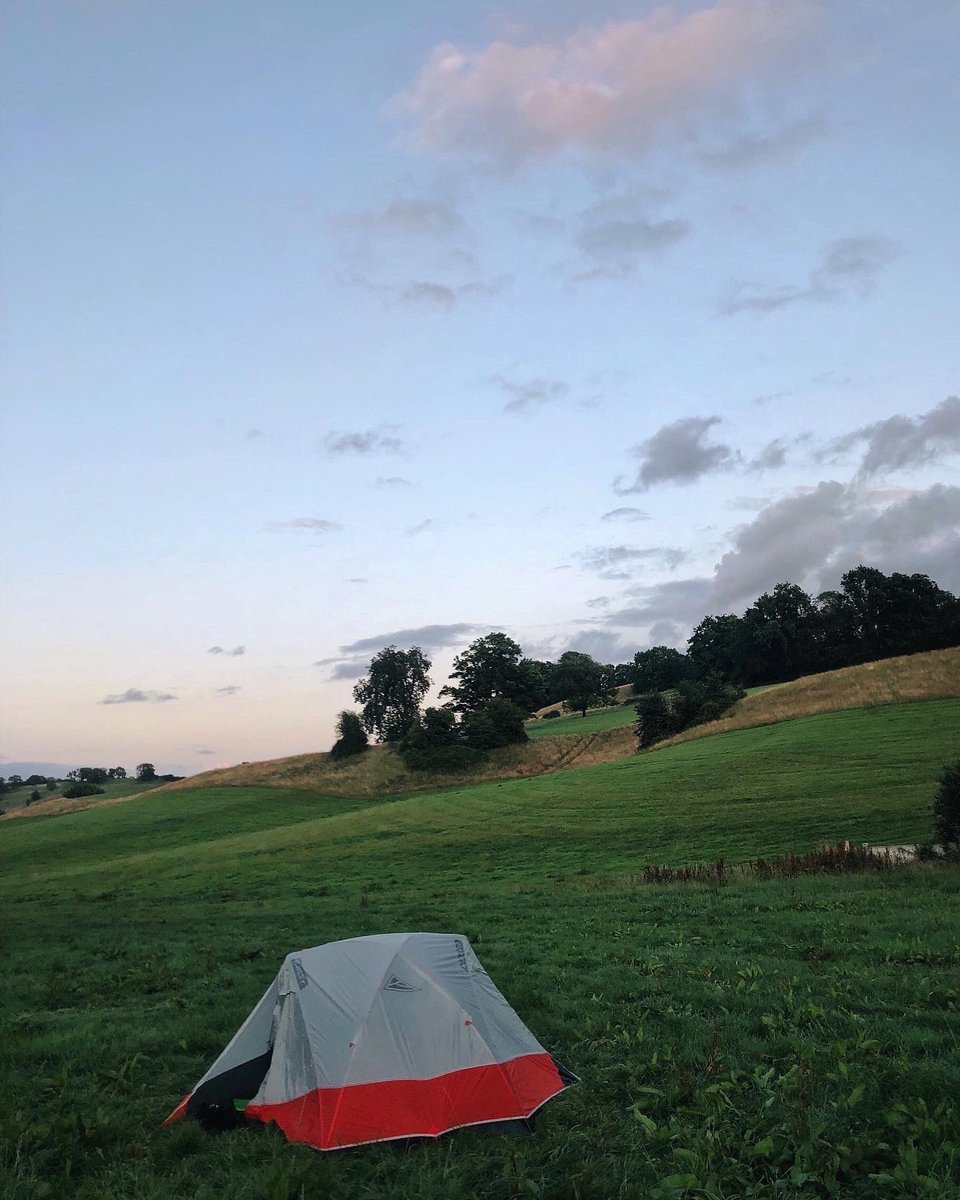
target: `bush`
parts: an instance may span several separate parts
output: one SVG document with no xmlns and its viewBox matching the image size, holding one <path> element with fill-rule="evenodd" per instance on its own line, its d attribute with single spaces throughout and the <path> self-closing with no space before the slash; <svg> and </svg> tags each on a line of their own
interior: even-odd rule
<svg viewBox="0 0 960 1200">
<path fill-rule="evenodd" d="M 529 738 L 525 730 L 523 711 L 510 701 L 500 698 L 489 701 L 480 708 L 464 717 L 459 734 L 464 744 L 476 750 L 490 750 L 528 742 Z"/>
<path fill-rule="evenodd" d="M 462 743 L 454 712 L 447 708 L 427 708 L 399 744 L 399 753 L 406 766 L 413 770 L 430 771 L 457 771 L 466 769 L 482 759 L 482 754 Z"/>
<path fill-rule="evenodd" d="M 348 710 L 343 710 L 338 716 L 336 728 L 338 737 L 330 752 L 330 760 L 339 761 L 361 754 L 368 749 L 368 738 L 358 713 Z"/>
<path fill-rule="evenodd" d="M 561 712 L 557 709 L 553 709 L 543 714 L 542 720 L 546 720 L 557 719 L 561 716 Z"/>
<path fill-rule="evenodd" d="M 104 794 L 104 789 L 91 783 L 83 782 L 74 782 L 67 788 L 62 793 L 65 798 L 78 798 L 86 796 Z"/>
<path fill-rule="evenodd" d="M 960 759 L 953 763 L 945 765 L 941 775 L 937 792 L 934 799 L 933 808 L 935 833 L 938 840 L 946 846 L 955 846 L 960 844 Z"/>
</svg>

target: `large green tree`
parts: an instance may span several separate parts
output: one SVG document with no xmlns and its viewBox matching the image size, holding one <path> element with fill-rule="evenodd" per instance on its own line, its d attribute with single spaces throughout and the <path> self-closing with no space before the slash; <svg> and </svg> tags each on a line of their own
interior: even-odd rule
<svg viewBox="0 0 960 1200">
<path fill-rule="evenodd" d="M 376 736 L 380 742 L 400 742 L 419 716 L 420 705 L 430 686 L 429 672 L 431 664 L 418 646 L 405 651 L 393 646 L 387 646 L 371 660 L 367 676 L 359 681 L 353 691 L 354 700 L 361 705 L 361 720 L 365 729 Z"/>
<path fill-rule="evenodd" d="M 664 691 L 677 686 L 683 679 L 691 677 L 695 669 L 688 657 L 675 649 L 662 645 L 658 645 L 644 651 L 637 652 L 634 659 L 631 682 L 637 694 Z"/>
<path fill-rule="evenodd" d="M 565 705 L 570 711 L 579 712 L 584 716 L 589 708 L 610 704 L 613 698 L 608 669 L 585 653 L 567 650 L 559 659 L 556 666 L 555 681 L 556 689 L 563 692 Z"/>
<path fill-rule="evenodd" d="M 476 640 L 461 654 L 455 658 L 450 678 L 459 682 L 444 687 L 440 694 L 451 698 L 453 709 L 463 714 L 474 712 L 493 699 L 509 700 L 524 712 L 531 712 L 537 707 L 543 694 L 544 682 L 538 664 L 523 658 L 521 647 L 504 633 L 494 632 Z"/>
</svg>

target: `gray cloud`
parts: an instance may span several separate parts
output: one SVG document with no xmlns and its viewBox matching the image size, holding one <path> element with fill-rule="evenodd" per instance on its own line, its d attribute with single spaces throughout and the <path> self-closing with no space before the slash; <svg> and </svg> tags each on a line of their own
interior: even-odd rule
<svg viewBox="0 0 960 1200">
<path fill-rule="evenodd" d="M 223 687 L 217 688 L 215 694 L 219 696 L 230 696 L 235 694 L 242 690 L 240 686 L 236 685 L 227 685 Z"/>
<path fill-rule="evenodd" d="M 413 200 L 398 198 L 392 201 L 382 210 L 341 214 L 334 221 L 339 227 L 371 234 L 382 234 L 433 238 L 463 232 L 465 225 L 462 216 L 447 203 L 433 200 Z"/>
<path fill-rule="evenodd" d="M 370 581 L 365 577 L 349 577 L 346 582 L 359 585 L 366 584 Z"/>
<path fill-rule="evenodd" d="M 859 471 L 861 476 L 866 477 L 890 471 L 932 464 L 948 456 L 960 453 L 960 396 L 950 396 L 926 413 L 913 418 L 899 415 L 873 423 L 835 440 L 819 457 L 823 459 L 833 459 L 862 444 L 866 447 Z"/>
<path fill-rule="evenodd" d="M 312 664 L 317 667 L 329 667 L 328 681 L 359 679 L 366 674 L 371 655 L 390 645 L 406 650 L 417 646 L 429 652 L 460 645 L 489 628 L 475 623 L 454 623 L 450 624 L 436 624 L 400 629 L 362 639 L 338 647 L 338 655 L 318 660 Z"/>
<path fill-rule="evenodd" d="M 153 690 L 143 690 L 135 688 L 128 688 L 124 693 L 109 695 L 98 701 L 103 705 L 110 705 L 132 703 L 161 703 L 178 700 L 177 696 L 169 693 L 165 693 Z"/>
<path fill-rule="evenodd" d="M 200 755 L 211 756 L 215 754 L 214 750 L 206 749 L 199 749 L 195 752 Z"/>
<path fill-rule="evenodd" d="M 786 464 L 790 450 L 810 441 L 811 436 L 808 432 L 792 438 L 784 436 L 777 437 L 768 442 L 756 455 L 745 464 L 747 472 L 756 473 L 772 469 L 778 469 Z"/>
<path fill-rule="evenodd" d="M 438 527 L 438 521 L 433 518 L 427 518 L 418 523 L 408 527 L 404 531 L 405 535 L 410 536 L 416 536 L 421 533 L 434 528 Z"/>
<path fill-rule="evenodd" d="M 767 314 L 798 303 L 821 303 L 868 296 L 873 289 L 883 268 L 899 254 L 899 246 L 889 238 L 863 236 L 838 239 L 825 247 L 820 264 L 812 271 L 805 284 L 766 288 L 742 284 L 733 296 L 718 304 L 718 312 L 725 316 L 743 313 Z"/>
<path fill-rule="evenodd" d="M 288 530 L 321 533 L 338 531 L 343 529 L 342 525 L 322 518 L 312 517 L 298 517 L 282 522 L 274 522 L 268 527 L 274 531 L 281 531 Z"/>
<path fill-rule="evenodd" d="M 207 651 L 208 654 L 217 655 L 223 655 L 237 657 L 246 654 L 246 647 L 240 644 L 232 649 L 226 649 L 216 644 Z"/>
<path fill-rule="evenodd" d="M 589 629 L 576 634 L 564 649 L 587 654 L 599 662 L 616 664 L 632 660 L 639 647 L 635 642 L 609 630 L 599 629 Z"/>
<path fill-rule="evenodd" d="M 576 555 L 583 568 L 594 572 L 602 578 L 613 579 L 629 579 L 634 569 L 643 563 L 653 563 L 673 570 L 687 558 L 686 552 L 675 547 L 658 546 L 654 547 L 639 547 L 626 545 L 604 547 L 590 547 Z"/>
<path fill-rule="evenodd" d="M 417 280 L 395 287 L 387 287 L 385 291 L 394 304 L 405 307 L 452 311 L 460 300 L 473 298 L 488 299 L 499 295 L 513 282 L 509 276 L 501 276 L 489 281 L 477 280 L 455 285 L 426 280 Z"/>
<path fill-rule="evenodd" d="M 600 520 L 607 521 L 617 521 L 622 520 L 632 522 L 651 520 L 649 514 L 639 508 L 627 506 L 628 507 L 619 507 L 603 514 Z"/>
<path fill-rule="evenodd" d="M 411 482 L 404 477 L 396 476 L 385 477 L 381 476 L 375 480 L 374 486 L 381 488 L 404 488 L 413 486 Z"/>
<path fill-rule="evenodd" d="M 361 431 L 340 432 L 332 431 L 324 436 L 323 443 L 326 453 L 335 456 L 353 454 L 359 455 L 382 454 L 404 454 L 404 445 L 396 435 L 399 426 L 385 425 L 377 429 Z"/>
<path fill-rule="evenodd" d="M 816 593 L 836 585 L 842 573 L 862 562 L 890 571 L 927 573 L 942 586 L 954 592 L 960 587 L 960 488 L 941 484 L 886 502 L 887 497 L 834 481 L 827 481 L 772 502 L 734 534 L 732 548 L 722 556 L 712 576 L 677 580 L 628 590 L 636 604 L 606 614 L 604 624 L 612 626 L 644 626 L 664 619 L 691 625 L 708 613 L 741 611 L 760 594 L 782 581 L 796 582 Z"/>
<path fill-rule="evenodd" d="M 523 382 L 508 379 L 501 374 L 491 376 L 491 382 L 495 383 L 510 398 L 504 406 L 504 412 L 519 412 L 551 403 L 568 395 L 570 390 L 569 384 L 561 380 L 542 378 L 536 378 Z"/>
<path fill-rule="evenodd" d="M 640 258 L 662 251 L 687 237 L 692 229 L 688 221 L 675 218 L 652 222 L 643 216 L 630 219 L 613 219 L 587 224 L 575 240 L 579 249 L 591 259 L 620 273 L 629 273 Z"/>
<path fill-rule="evenodd" d="M 742 169 L 764 164 L 770 161 L 790 156 L 813 142 L 826 136 L 830 127 L 823 114 L 817 113 L 787 125 L 769 134 L 745 133 L 726 145 L 716 149 L 700 151 L 699 158 L 704 165 L 721 170 Z"/>
<path fill-rule="evenodd" d="M 705 475 L 729 469 L 739 462 L 739 455 L 727 444 L 709 442 L 710 429 L 721 422 L 720 416 L 683 418 L 663 427 L 651 437 L 633 448 L 632 452 L 640 463 L 634 483 L 624 486 L 619 478 L 614 484 L 614 490 L 621 495 L 646 491 L 652 486 L 669 482 L 682 484 L 692 482 Z"/>
</svg>

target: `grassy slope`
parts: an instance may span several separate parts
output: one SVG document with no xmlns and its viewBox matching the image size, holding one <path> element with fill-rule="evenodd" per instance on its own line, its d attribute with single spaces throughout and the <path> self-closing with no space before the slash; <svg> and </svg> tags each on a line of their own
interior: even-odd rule
<svg viewBox="0 0 960 1200">
<path fill-rule="evenodd" d="M 933 782 L 944 758 L 956 756 L 960 701 L 941 701 L 822 716 L 696 742 L 597 768 L 367 805 L 283 789 L 227 789 L 160 793 L 60 821 L 16 822 L 2 828 L 5 975 L 18 981 L 2 998 L 4 1022 L 15 1032 L 0 1048 L 10 1102 L 0 1109 L 7 1197 L 239 1198 L 382 1195 L 418 1197 L 640 1197 L 960 1195 L 957 1040 L 960 1036 L 960 872 L 954 869 L 909 870 L 894 876 L 740 883 L 721 889 L 635 887 L 629 874 L 639 863 L 764 854 L 846 836 L 893 842 L 925 836 Z M 289 1146 L 271 1133 L 206 1138 L 193 1123 L 161 1131 L 157 1122 L 225 1044 L 290 948 L 381 929 L 458 929 L 470 936 L 495 979 L 541 1039 L 583 1077 L 583 1084 L 545 1110 L 537 1137 L 517 1143 L 470 1133 L 407 1150 L 384 1146 L 330 1158 Z"/>
<path fill-rule="evenodd" d="M 585 717 L 578 715 L 568 715 L 555 719 L 531 721 L 527 723 L 526 730 L 531 739 L 549 738 L 569 734 L 603 731 L 628 725 L 637 718 L 632 704 L 622 706 L 588 711 Z"/>
<path fill-rule="evenodd" d="M 24 787 L 2 796 L 2 806 L 9 816 L 26 816 L 59 815 L 66 812 L 81 811 L 84 806 L 81 801 L 65 799 L 62 794 L 62 788 L 70 785 L 62 782 L 56 791 L 50 792 L 40 787 L 41 800 L 27 807 L 26 801 L 33 789 Z M 135 779 L 108 781 L 101 785 L 103 795 L 81 799 L 106 804 L 116 800 L 123 800 L 154 790 L 163 785 L 157 782 L 142 782 Z"/>
</svg>

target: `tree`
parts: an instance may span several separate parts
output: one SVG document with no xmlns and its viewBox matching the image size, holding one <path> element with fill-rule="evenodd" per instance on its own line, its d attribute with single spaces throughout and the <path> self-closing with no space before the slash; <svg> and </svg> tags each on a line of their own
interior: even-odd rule
<svg viewBox="0 0 960 1200">
<path fill-rule="evenodd" d="M 335 761 L 341 760 L 361 754 L 368 749 L 368 738 L 358 713 L 348 710 L 342 710 L 338 716 L 336 728 L 338 737 L 330 752 L 330 758 Z"/>
<path fill-rule="evenodd" d="M 47 791 L 51 792 L 56 790 L 58 785 L 56 779 L 52 778 L 47 778 L 45 785 Z"/>
<path fill-rule="evenodd" d="M 573 651 L 568 651 L 559 658 L 556 669 L 555 682 L 557 689 L 563 691 L 565 706 L 569 711 L 578 712 L 585 716 L 588 708 L 612 703 L 612 693 L 606 668 L 584 653 Z"/>
<path fill-rule="evenodd" d="M 819 613 L 811 597 L 795 584 L 777 583 L 772 592 L 761 595 L 745 613 L 740 626 L 742 656 L 739 677 L 754 683 L 779 682 L 795 678 L 816 668 L 818 653 Z"/>
<path fill-rule="evenodd" d="M 941 775 L 933 807 L 934 813 L 935 833 L 938 841 L 947 846 L 960 846 L 960 759 L 953 763 L 945 766 Z"/>
<path fill-rule="evenodd" d="M 152 781 L 157 779 L 156 769 L 152 763 L 145 762 L 137 765 L 136 770 L 136 779 L 141 782 Z"/>
<path fill-rule="evenodd" d="M 35 787 L 31 792 L 29 800 L 29 803 L 34 803 L 38 802 L 41 798 L 41 794 L 39 790 Z"/>
<path fill-rule="evenodd" d="M 461 726 L 461 736 L 465 745 L 478 750 L 490 750 L 514 744 L 522 744 L 529 741 L 524 724 L 524 713 L 515 703 L 502 698 L 495 698 L 464 717 Z"/>
<path fill-rule="evenodd" d="M 9 776 L 7 780 L 7 786 L 12 789 L 22 786 L 24 781 L 20 774 L 14 773 Z"/>
<path fill-rule="evenodd" d="M 635 709 L 637 718 L 634 729 L 638 739 L 639 749 L 644 749 L 670 736 L 677 731 L 670 708 L 662 692 L 658 691 L 644 694 L 639 697 Z"/>
<path fill-rule="evenodd" d="M 431 664 L 418 646 L 405 651 L 389 645 L 371 660 L 367 676 L 359 681 L 353 691 L 353 697 L 361 707 L 361 722 L 367 731 L 376 735 L 380 742 L 399 742 L 412 726 L 419 714 L 420 704 L 430 687 L 429 671 Z"/>
<path fill-rule="evenodd" d="M 704 674 L 710 671 L 717 671 L 730 678 L 741 678 L 743 633 L 741 617 L 731 614 L 716 616 L 706 616 L 694 629 L 688 641 L 688 654 L 698 673 Z"/>
<path fill-rule="evenodd" d="M 459 684 L 444 686 L 440 695 L 450 697 L 455 711 L 463 714 L 475 711 L 493 699 L 505 699 L 513 702 L 524 712 L 534 711 L 544 693 L 544 681 L 540 664 L 523 659 L 520 646 L 505 634 L 494 632 L 476 640 L 461 654 L 455 658 L 450 678 L 459 680 Z"/>
<path fill-rule="evenodd" d="M 107 773 L 108 778 L 112 780 L 122 780 L 126 779 L 127 775 L 125 768 L 120 766 L 109 769 Z"/>
<path fill-rule="evenodd" d="M 671 689 L 694 673 L 695 669 L 689 658 L 677 650 L 660 644 L 635 655 L 630 680 L 637 694 Z"/>
</svg>

